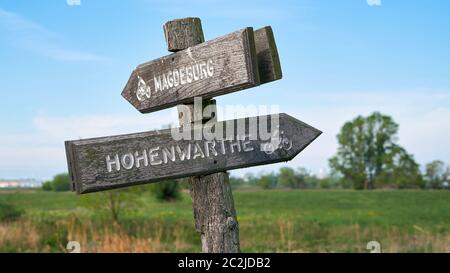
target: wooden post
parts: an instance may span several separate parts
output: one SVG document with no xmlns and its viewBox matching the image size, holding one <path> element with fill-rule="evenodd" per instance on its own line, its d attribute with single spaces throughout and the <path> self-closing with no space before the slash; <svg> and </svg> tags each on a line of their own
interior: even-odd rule
<svg viewBox="0 0 450 273">
<path fill-rule="evenodd" d="M 214 174 L 189 178 L 190 192 L 193 204 L 193 208 L 196 230 L 201 234 L 202 246 L 202 251 L 206 253 L 236 253 L 240 252 L 239 236 L 239 230 L 229 178 L 227 172 L 222 172 Z M 169 21 L 164 25 L 164 29 L 168 50 L 174 52 L 179 51 L 203 42 L 204 40 L 200 18 L 185 18 Z M 201 113 L 194 113 L 194 108 L 194 104 L 178 105 L 180 126 L 197 122 L 207 122 L 204 118 L 200 121 Z M 214 107 L 213 112 L 216 113 L 215 104 L 214 100 L 203 101 L 203 106 L 210 105 Z M 184 116 L 183 113 L 189 113 L 189 116 Z M 202 111 L 204 107 L 195 110 Z M 215 114 L 212 118 L 216 118 Z"/>
</svg>

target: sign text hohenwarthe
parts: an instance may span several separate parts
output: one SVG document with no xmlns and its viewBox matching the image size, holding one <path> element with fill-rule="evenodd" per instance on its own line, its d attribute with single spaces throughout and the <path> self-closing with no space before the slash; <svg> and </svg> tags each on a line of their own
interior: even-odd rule
<svg viewBox="0 0 450 273">
<path fill-rule="evenodd" d="M 175 140 L 171 129 L 124 135 L 72 141 L 66 141 L 66 151 L 69 164 L 69 171 L 77 193 L 83 193 L 158 181 L 166 179 L 213 173 L 227 170 L 290 160 L 320 135 L 320 131 L 285 114 L 278 114 L 279 121 L 276 125 L 272 124 L 273 115 L 219 122 L 211 126 L 223 132 L 219 135 L 216 130 L 214 136 L 221 135 L 225 137 L 209 139 L 209 137 Z M 198 135 L 198 131 L 204 131 L 205 127 L 197 128 L 190 128 L 191 135 Z M 261 137 L 266 129 L 270 138 Z M 256 130 L 252 130 L 252 121 L 257 123 Z M 230 127 L 244 127 L 230 130 Z M 231 136 L 225 132 L 234 132 Z M 265 123 L 263 130 L 259 127 Z"/>
</svg>

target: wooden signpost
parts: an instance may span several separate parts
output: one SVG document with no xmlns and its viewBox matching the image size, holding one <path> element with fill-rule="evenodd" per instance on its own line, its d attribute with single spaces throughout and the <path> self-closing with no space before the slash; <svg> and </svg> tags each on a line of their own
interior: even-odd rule
<svg viewBox="0 0 450 273">
<path fill-rule="evenodd" d="M 68 167 L 74 191 L 80 194 L 160 181 L 171 178 L 189 177 L 190 191 L 192 197 L 196 230 L 201 234 L 203 252 L 239 252 L 239 229 L 227 170 L 286 161 L 293 158 L 322 133 L 318 130 L 286 114 L 270 115 L 218 122 L 213 97 L 257 86 L 261 84 L 280 79 L 282 74 L 272 29 L 267 26 L 255 31 L 249 27 L 204 43 L 200 18 L 186 18 L 166 22 L 164 29 L 168 50 L 176 53 L 140 65 L 133 71 L 122 93 L 123 97 L 142 113 L 146 113 L 178 105 L 180 128 L 71 141 L 65 142 Z M 204 100 L 199 108 L 193 103 L 199 96 Z M 203 115 L 208 106 L 211 115 Z"/>
<path fill-rule="evenodd" d="M 287 114 L 279 114 L 279 118 L 274 115 L 219 122 L 191 129 L 187 134 L 193 140 L 185 139 L 175 140 L 178 129 L 170 129 L 140 133 L 81 140 L 66 142 L 66 148 L 69 155 L 69 168 L 74 181 L 74 188 L 79 193 L 84 193 L 157 181 L 172 178 L 176 178 L 209 174 L 234 169 L 279 162 L 291 160 L 320 134 L 318 130 L 297 120 Z M 279 125 L 273 132 L 280 138 L 275 142 L 270 134 L 272 120 L 279 120 Z M 260 131 L 267 131 L 266 141 L 261 135 Z M 226 136 L 226 132 L 233 130 L 232 135 Z M 211 133 L 209 138 L 203 134 Z M 259 128 L 265 124 L 268 128 Z"/>
</svg>

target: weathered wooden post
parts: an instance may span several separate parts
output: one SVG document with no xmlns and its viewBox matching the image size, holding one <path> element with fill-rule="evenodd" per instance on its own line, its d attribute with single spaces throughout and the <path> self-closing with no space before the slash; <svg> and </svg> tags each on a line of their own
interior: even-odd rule
<svg viewBox="0 0 450 273">
<path fill-rule="evenodd" d="M 196 229 L 201 235 L 203 252 L 236 253 L 240 251 L 239 230 L 231 189 L 226 171 L 234 169 L 287 161 L 292 159 L 320 135 L 320 131 L 284 113 L 265 115 L 217 122 L 214 97 L 250 88 L 281 79 L 282 73 L 272 29 L 268 26 L 255 30 L 251 26 L 205 42 L 199 18 L 186 18 L 166 22 L 164 29 L 168 49 L 175 53 L 138 65 L 133 71 L 122 92 L 122 96 L 141 113 L 149 113 L 177 105 L 182 133 L 178 128 L 69 141 L 65 142 L 68 167 L 73 190 L 81 194 L 162 181 L 169 179 L 189 177 Z M 184 138 L 184 132 L 199 137 Z M 202 114 L 204 109 L 213 114 L 207 117 Z M 203 98 L 201 106 L 197 105 L 196 98 Z M 211 128 L 214 132 L 212 139 L 208 133 Z"/>
<path fill-rule="evenodd" d="M 202 251 L 209 253 L 235 253 L 240 252 L 239 235 L 239 225 L 236 216 L 233 197 L 228 175 L 225 171 L 213 174 L 201 176 L 196 176 L 188 178 L 193 206 L 196 230 L 201 234 L 202 246 Z M 168 50 L 174 52 L 185 49 L 200 43 L 204 42 L 204 37 L 200 18 L 185 18 L 169 21 L 164 25 L 164 29 Z M 203 107 L 199 109 L 194 109 L 194 103 L 178 106 L 180 125 L 182 127 L 187 124 L 191 124 L 193 126 L 195 122 L 200 122 L 204 123 L 209 120 L 203 117 Z M 213 119 L 217 119 L 216 113 L 215 100 L 204 100 L 202 106 L 214 107 L 211 112 L 214 112 Z M 195 113 L 194 110 L 201 111 L 201 113 Z M 196 120 L 197 117 L 202 120 Z M 185 115 L 189 112 L 189 116 Z"/>
</svg>

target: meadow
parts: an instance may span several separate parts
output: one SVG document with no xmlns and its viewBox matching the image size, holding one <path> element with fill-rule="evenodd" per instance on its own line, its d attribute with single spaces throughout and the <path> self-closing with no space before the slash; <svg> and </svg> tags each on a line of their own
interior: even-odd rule
<svg viewBox="0 0 450 273">
<path fill-rule="evenodd" d="M 268 190 L 249 189 L 234 191 L 234 197 L 240 228 L 241 250 L 245 252 L 368 252 L 366 246 L 369 241 L 379 241 L 382 252 L 450 252 L 450 191 L 377 190 L 371 191 L 336 190 Z M 200 239 L 194 228 L 190 195 L 183 191 L 181 200 L 170 202 L 158 202 L 149 192 L 143 192 L 134 198 L 138 205 L 130 205 L 123 208 L 118 222 L 112 221 L 107 210 L 86 205 L 86 197 L 69 192 L 46 192 L 39 190 L 1 190 L 0 195 L 0 203 L 11 205 L 24 212 L 18 219 L 0 221 L 0 252 L 68 252 L 66 246 L 68 241 L 76 241 L 80 242 L 82 252 L 200 252 Z"/>
</svg>

